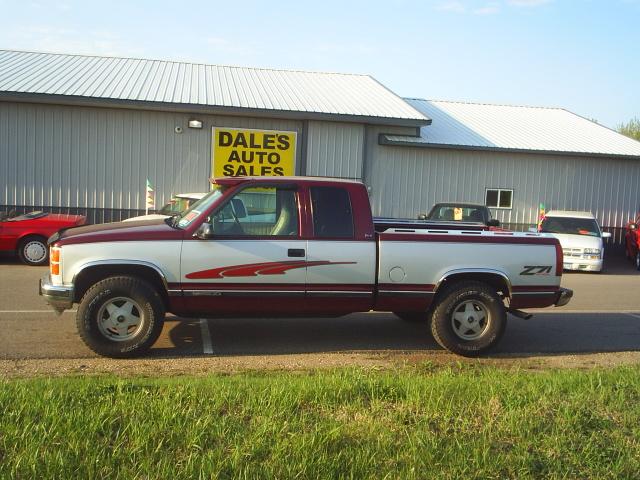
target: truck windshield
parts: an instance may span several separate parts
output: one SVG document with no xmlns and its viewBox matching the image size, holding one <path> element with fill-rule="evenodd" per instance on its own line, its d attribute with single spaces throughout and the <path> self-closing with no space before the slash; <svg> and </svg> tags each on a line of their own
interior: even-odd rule
<svg viewBox="0 0 640 480">
<path fill-rule="evenodd" d="M 221 197 L 224 191 L 227 187 L 217 185 L 213 185 L 213 190 L 202 198 L 191 205 L 188 209 L 177 215 L 168 219 L 171 223 L 172 226 L 183 229 L 189 226 L 201 213 L 209 208 L 217 199 Z"/>
<path fill-rule="evenodd" d="M 558 217 L 546 217 L 542 223 L 540 232 L 564 234 L 582 235 L 600 237 L 601 233 L 596 221 L 594 219 L 584 218 Z"/>
</svg>

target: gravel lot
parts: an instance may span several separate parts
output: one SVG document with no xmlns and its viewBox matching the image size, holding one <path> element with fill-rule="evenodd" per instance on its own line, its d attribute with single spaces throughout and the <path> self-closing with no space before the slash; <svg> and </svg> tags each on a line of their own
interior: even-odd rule
<svg viewBox="0 0 640 480">
<path fill-rule="evenodd" d="M 562 285 L 574 289 L 575 296 L 567 307 L 541 310 L 528 322 L 511 316 L 507 331 L 497 351 L 489 357 L 478 360 L 465 360 L 440 350 L 423 325 L 404 323 L 391 314 L 375 313 L 355 314 L 340 318 L 242 319 L 183 320 L 170 316 L 160 338 L 146 359 L 116 361 L 98 357 L 84 346 L 75 331 L 75 313 L 71 311 L 57 317 L 37 294 L 38 279 L 46 272 L 46 268 L 25 267 L 12 257 L 0 256 L 0 376 L 61 375 L 72 373 L 113 373 L 119 375 L 198 374 L 263 369 L 297 369 L 338 367 L 343 365 L 389 367 L 400 364 L 429 361 L 439 365 L 463 361 L 530 368 L 607 366 L 640 362 L 640 275 L 622 257 L 608 256 L 605 274 L 566 273 Z"/>
</svg>

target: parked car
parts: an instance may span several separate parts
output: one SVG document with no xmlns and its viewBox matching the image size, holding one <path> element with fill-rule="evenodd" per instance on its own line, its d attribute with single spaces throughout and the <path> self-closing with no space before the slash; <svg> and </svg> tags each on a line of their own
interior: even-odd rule
<svg viewBox="0 0 640 480">
<path fill-rule="evenodd" d="M 154 214 L 150 214 L 134 217 L 124 220 L 125 222 L 132 221 L 146 220 L 164 218 L 175 215 L 184 211 L 197 201 L 206 195 L 205 193 L 187 193 L 185 194 L 179 194 L 172 197 L 172 199 Z"/>
<path fill-rule="evenodd" d="M 559 240 L 562 246 L 564 256 L 563 267 L 567 270 L 574 270 L 599 272 L 603 269 L 604 253 L 603 239 L 611 237 L 610 233 L 602 231 L 593 214 L 589 212 L 552 210 L 546 213 L 539 229 L 540 233 L 547 233 Z"/>
<path fill-rule="evenodd" d="M 635 220 L 631 220 L 626 226 L 625 233 L 625 248 L 626 256 L 634 262 L 637 270 L 640 270 L 640 233 L 639 229 L 640 225 L 640 212 Z"/>
<path fill-rule="evenodd" d="M 40 294 L 60 313 L 78 302 L 77 325 L 80 337 L 97 354 L 113 357 L 129 357 L 142 354 L 157 340 L 167 311 L 179 317 L 246 316 L 336 316 L 372 310 L 422 316 L 439 345 L 460 355 L 477 356 L 497 345 L 506 327 L 507 313 L 528 318 L 519 308 L 566 305 L 573 292 L 560 287 L 563 254 L 557 239 L 530 233 L 453 230 L 409 229 L 402 223 L 379 234 L 375 230 L 366 186 L 356 181 L 302 177 L 228 177 L 213 179 L 214 189 L 188 210 L 172 218 L 148 222 L 114 223 L 67 230 L 51 238 L 52 261 L 49 274 L 40 281 Z"/>
<path fill-rule="evenodd" d="M 0 214 L 0 251 L 11 251 L 16 252 L 23 263 L 34 266 L 46 264 L 49 258 L 49 251 L 47 245 L 47 239 L 59 230 L 85 224 L 85 216 L 52 214 L 39 211 L 35 211 L 23 215 L 15 216 L 8 214 Z"/>
<path fill-rule="evenodd" d="M 462 222 L 481 223 L 490 227 L 499 227 L 500 223 L 497 219 L 493 219 L 489 209 L 486 205 L 455 202 L 448 202 L 446 203 L 439 203 L 435 204 L 427 215 L 422 215 L 417 218 L 421 219 L 434 221 L 457 222 Z"/>
</svg>

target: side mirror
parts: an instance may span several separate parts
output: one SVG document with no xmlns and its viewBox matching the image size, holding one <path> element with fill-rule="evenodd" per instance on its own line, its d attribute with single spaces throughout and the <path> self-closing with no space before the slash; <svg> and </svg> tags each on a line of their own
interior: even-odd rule
<svg viewBox="0 0 640 480">
<path fill-rule="evenodd" d="M 487 226 L 492 227 L 499 227 L 500 225 L 500 221 L 496 219 L 491 219 L 487 222 Z"/>
<path fill-rule="evenodd" d="M 610 232 L 602 232 L 602 238 L 611 238 L 611 236 L 612 236 Z"/>
<path fill-rule="evenodd" d="M 528 227 L 528 232 L 533 233 L 539 233 L 537 228 L 535 227 L 530 227 L 529 229 Z"/>
<path fill-rule="evenodd" d="M 214 233 L 213 227 L 211 223 L 205 222 L 203 222 L 198 228 L 195 233 L 195 236 L 200 239 L 204 240 L 208 239 L 212 237 Z"/>
</svg>

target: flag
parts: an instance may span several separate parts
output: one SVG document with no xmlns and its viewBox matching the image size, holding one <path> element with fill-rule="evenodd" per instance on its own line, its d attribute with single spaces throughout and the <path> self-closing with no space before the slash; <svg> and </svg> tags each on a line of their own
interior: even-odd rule
<svg viewBox="0 0 640 480">
<path fill-rule="evenodd" d="M 155 209 L 155 192 L 151 183 L 148 178 L 146 181 L 146 192 L 145 196 L 146 200 L 145 209 L 145 213 L 148 213 L 149 209 Z"/>
<path fill-rule="evenodd" d="M 540 203 L 539 206 L 539 212 L 537 226 L 538 231 L 542 230 L 541 229 L 542 222 L 543 222 L 545 218 L 546 210 L 544 203 Z"/>
</svg>

